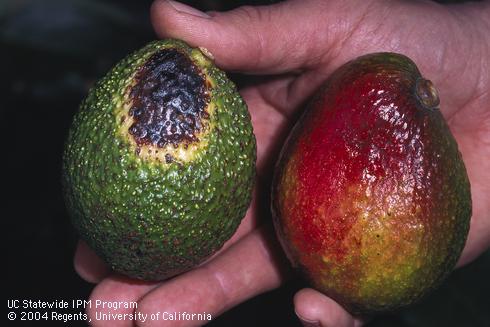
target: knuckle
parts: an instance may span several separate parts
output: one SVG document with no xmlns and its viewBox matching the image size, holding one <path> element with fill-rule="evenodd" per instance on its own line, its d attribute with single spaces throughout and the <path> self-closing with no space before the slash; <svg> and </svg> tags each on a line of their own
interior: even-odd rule
<svg viewBox="0 0 490 327">
<path fill-rule="evenodd" d="M 264 18 L 263 11 L 256 7 L 248 5 L 243 6 L 239 7 L 238 8 L 234 10 L 234 13 L 238 19 L 240 19 L 245 24 L 255 23 L 262 20 Z"/>
</svg>

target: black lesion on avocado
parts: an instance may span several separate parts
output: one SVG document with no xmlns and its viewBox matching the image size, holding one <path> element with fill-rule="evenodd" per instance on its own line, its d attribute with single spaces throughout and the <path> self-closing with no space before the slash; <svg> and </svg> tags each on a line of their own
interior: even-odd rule
<svg viewBox="0 0 490 327">
<path fill-rule="evenodd" d="M 205 111 L 210 100 L 206 80 L 198 67 L 183 53 L 175 49 L 163 49 L 152 55 L 136 75 L 136 82 L 130 91 L 132 106 L 129 111 L 129 115 L 133 117 L 134 123 L 130 126 L 129 131 L 138 145 L 146 144 L 161 147 L 171 144 L 175 147 L 182 143 L 187 144 L 199 141 L 197 135 L 210 115 Z"/>
</svg>

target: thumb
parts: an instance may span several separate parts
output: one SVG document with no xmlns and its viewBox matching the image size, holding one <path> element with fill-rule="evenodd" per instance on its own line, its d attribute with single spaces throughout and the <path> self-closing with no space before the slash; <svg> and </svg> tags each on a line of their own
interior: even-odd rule
<svg viewBox="0 0 490 327">
<path fill-rule="evenodd" d="M 364 323 L 359 319 L 352 316 L 342 307 L 331 299 L 320 293 L 312 289 L 307 288 L 299 291 L 294 298 L 295 311 L 298 317 L 304 326 L 309 326 L 328 327 L 332 326 L 343 327 L 360 327 Z"/>
<path fill-rule="evenodd" d="M 162 0 L 156 0 L 153 4 L 151 10 L 152 23 L 158 36 L 163 37 L 179 38 L 194 46 L 200 46 L 209 50 L 213 55 L 218 66 L 227 70 L 252 72 L 263 74 L 280 73 L 310 67 L 330 53 L 325 53 L 325 49 L 333 48 L 327 44 L 335 44 L 335 29 L 325 28 L 326 16 L 320 12 L 329 13 L 326 9 L 321 1 L 288 1 L 266 6 L 245 6 L 226 12 L 211 12 L 205 13 L 176 1 Z"/>
</svg>

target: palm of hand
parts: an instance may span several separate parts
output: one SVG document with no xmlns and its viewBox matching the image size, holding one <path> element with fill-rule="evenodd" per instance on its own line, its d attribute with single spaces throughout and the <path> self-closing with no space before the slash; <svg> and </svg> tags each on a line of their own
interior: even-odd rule
<svg viewBox="0 0 490 327">
<path fill-rule="evenodd" d="M 485 57 L 474 60 L 475 66 L 469 66 L 460 58 L 471 56 L 470 45 L 463 51 L 454 48 L 455 44 L 460 42 L 454 34 L 447 33 L 447 29 L 454 30 L 453 21 L 445 17 L 450 12 L 441 12 L 439 7 L 433 7 L 429 4 L 424 10 L 427 16 L 433 10 L 434 16 L 428 21 L 425 16 L 420 17 L 416 13 L 422 8 L 402 8 L 398 7 L 391 9 L 398 14 L 410 15 L 410 23 L 417 29 L 393 28 L 401 25 L 397 15 L 393 15 L 388 7 L 383 9 L 383 19 L 363 13 L 358 25 L 369 26 L 369 31 L 377 31 L 368 35 L 364 30 L 351 30 L 348 37 L 341 41 L 342 47 L 337 50 L 335 54 L 325 56 L 310 54 L 310 56 L 321 59 L 313 63 L 305 61 L 304 66 L 293 67 L 301 73 L 283 77 L 245 90 L 244 95 L 254 119 L 254 129 L 258 143 L 258 170 L 268 170 L 262 174 L 267 175 L 271 173 L 271 164 L 262 163 L 274 158 L 265 158 L 266 154 L 276 153 L 284 140 L 284 126 L 293 126 L 299 104 L 303 102 L 333 70 L 343 63 L 358 56 L 371 52 L 390 51 L 406 54 L 414 60 L 426 77 L 433 80 L 438 88 L 441 96 L 441 110 L 446 119 L 463 155 L 472 186 L 473 204 L 472 224 L 468 243 L 460 260 L 460 265 L 469 262 L 488 246 L 490 241 L 490 225 L 489 221 L 490 203 L 482 199 L 490 193 L 490 166 L 488 162 L 482 162 L 482 158 L 490 158 L 490 116 L 488 78 L 484 81 Z M 434 40 L 434 35 L 443 36 Z M 432 31 L 428 36 L 425 31 Z M 420 21 L 412 18 L 417 17 Z"/>
<path fill-rule="evenodd" d="M 286 3 L 276 21 L 272 13 L 264 14 L 253 8 L 239 9 L 226 18 L 225 14 L 215 14 L 214 19 L 218 25 L 228 19 L 234 22 L 250 23 L 268 17 L 268 23 L 285 29 L 279 32 L 285 42 L 280 46 L 291 53 L 277 56 L 277 40 L 269 45 L 262 43 L 252 55 L 256 60 L 251 67 L 245 63 L 225 61 L 227 57 L 234 58 L 233 47 L 218 47 L 211 33 L 205 35 L 179 28 L 178 19 L 172 18 L 168 4 L 161 3 L 154 7 L 154 26 L 162 36 L 179 37 L 192 43 L 202 42 L 216 55 L 218 64 L 225 68 L 259 72 L 269 75 L 240 90 L 250 109 L 258 146 L 257 163 L 258 180 L 252 205 L 236 234 L 215 257 L 197 269 L 162 284 L 138 283 L 119 276 L 108 276 L 93 292 L 92 299 L 139 301 L 138 310 L 142 312 L 169 311 L 210 312 L 216 315 L 254 295 L 278 286 L 288 271 L 269 224 L 268 185 L 276 156 L 303 103 L 332 71 L 343 63 L 365 53 L 381 51 L 392 51 L 406 54 L 416 62 L 423 74 L 438 86 L 441 98 L 441 108 L 458 142 L 465 161 L 472 186 L 473 214 L 470 235 L 460 263 L 469 262 L 487 247 L 490 241 L 489 203 L 483 199 L 490 193 L 490 165 L 480 159 L 490 157 L 490 119 L 488 81 L 481 74 L 486 59 L 469 38 L 458 38 L 461 34 L 478 32 L 454 19 L 451 12 L 433 4 L 391 3 L 387 4 L 374 2 L 360 6 L 349 2 L 351 6 L 333 1 L 325 3 L 310 1 L 306 5 Z M 307 315 L 311 307 L 320 302 L 327 309 L 330 321 L 337 325 L 353 324 L 352 318 L 331 300 L 309 292 L 296 298 L 296 313 Z M 85 250 L 85 261 L 80 254 L 75 264 L 82 277 L 99 281 L 108 271 L 88 267 L 87 258 L 95 259 Z M 298 32 L 281 23 L 289 6 L 310 18 Z M 325 19 L 317 12 L 335 12 L 337 17 L 346 17 L 344 23 L 331 19 Z M 293 45 L 306 36 L 314 35 L 304 43 L 306 49 Z M 460 57 L 471 57 L 473 65 L 467 65 Z M 188 17 L 179 24 L 188 24 L 197 18 Z"/>
</svg>

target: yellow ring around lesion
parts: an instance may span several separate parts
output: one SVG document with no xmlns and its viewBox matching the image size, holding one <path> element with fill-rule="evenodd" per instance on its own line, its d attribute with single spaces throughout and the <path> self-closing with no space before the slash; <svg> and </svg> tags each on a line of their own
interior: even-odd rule
<svg viewBox="0 0 490 327">
<path fill-rule="evenodd" d="M 139 72 L 137 70 L 125 81 L 123 89 L 127 91 L 122 95 L 113 98 L 115 121 L 118 135 L 130 148 L 135 154 L 139 158 L 149 162 L 153 162 L 160 165 L 169 165 L 175 162 L 183 164 L 196 160 L 204 151 L 208 145 L 208 134 L 215 128 L 214 114 L 216 110 L 216 104 L 212 101 L 213 93 L 216 83 L 210 76 L 207 71 L 207 67 L 212 64 L 208 57 L 203 54 L 197 49 L 193 49 L 188 57 L 195 62 L 202 71 L 210 101 L 204 110 L 207 114 L 207 118 L 201 120 L 202 128 L 195 135 L 198 142 L 183 142 L 176 145 L 172 144 L 166 144 L 163 148 L 153 144 L 138 144 L 128 131 L 135 121 L 133 117 L 128 113 L 132 106 L 132 101 L 130 100 L 129 93 L 134 85 L 135 75 Z M 140 62 L 135 64 L 139 66 L 153 54 L 154 52 L 147 56 Z M 163 50 L 164 47 L 155 51 Z"/>
</svg>

